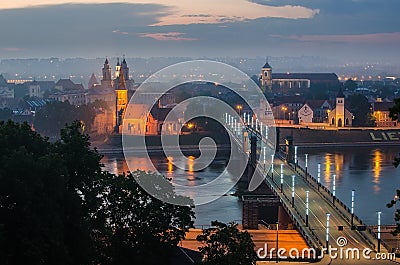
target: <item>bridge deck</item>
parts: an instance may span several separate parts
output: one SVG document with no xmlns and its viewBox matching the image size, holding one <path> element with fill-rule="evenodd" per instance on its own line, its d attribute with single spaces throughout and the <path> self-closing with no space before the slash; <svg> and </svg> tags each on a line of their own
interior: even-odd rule
<svg viewBox="0 0 400 265">
<path fill-rule="evenodd" d="M 356 248 L 361 249 L 368 248 L 377 251 L 378 241 L 372 231 L 359 231 L 351 229 L 351 214 L 349 208 L 336 198 L 334 198 L 329 190 L 319 185 L 314 178 L 307 174 L 300 168 L 286 162 L 282 155 L 275 155 L 274 162 L 274 171 L 271 175 L 270 160 L 268 165 L 262 165 L 263 161 L 257 161 L 257 165 L 254 165 L 258 174 L 265 176 L 265 181 L 272 191 L 279 196 L 282 204 L 294 222 L 304 238 L 310 246 L 321 249 L 327 246 L 326 242 L 326 238 L 327 224 L 326 226 L 327 213 L 330 213 L 329 235 L 328 240 L 329 246 L 336 248 Z M 248 134 L 258 138 L 262 145 L 271 147 L 271 143 L 252 127 L 246 127 Z M 308 226 L 306 226 L 306 191 L 309 191 L 309 205 Z M 295 185 L 294 208 L 292 205 L 292 176 L 295 175 Z M 347 241 L 345 246 L 338 245 L 337 240 L 343 236 Z M 241 132 L 231 132 L 235 136 L 238 143 L 243 135 Z M 354 218 L 354 225 L 365 225 L 356 215 Z M 280 165 L 283 164 L 283 184 L 281 188 L 280 171 Z M 381 252 L 387 252 L 385 246 L 381 243 Z M 258 153 L 261 158 L 262 151 L 259 147 Z M 339 231 L 338 226 L 343 226 L 343 231 Z"/>
</svg>

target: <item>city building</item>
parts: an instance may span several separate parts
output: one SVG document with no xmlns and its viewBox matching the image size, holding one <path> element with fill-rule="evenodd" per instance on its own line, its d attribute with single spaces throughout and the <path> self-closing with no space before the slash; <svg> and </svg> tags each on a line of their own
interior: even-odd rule
<svg viewBox="0 0 400 265">
<path fill-rule="evenodd" d="M 336 103 L 335 108 L 331 111 L 329 112 L 328 117 L 328 121 L 330 125 L 331 126 L 340 128 L 341 127 L 348 127 L 352 126 L 353 114 L 345 108 L 345 96 L 344 96 L 342 88 L 340 88 L 337 96 L 336 97 Z"/>
<path fill-rule="evenodd" d="M 272 68 L 268 61 L 267 61 L 265 65 L 263 66 L 261 71 L 260 82 L 261 86 L 265 91 L 269 91 L 280 94 L 287 94 L 291 93 L 304 92 L 304 90 L 308 90 L 311 86 L 332 87 L 334 88 L 339 86 L 340 84 L 338 76 L 334 73 L 273 73 Z"/>
<path fill-rule="evenodd" d="M 172 108 L 162 108 L 159 104 L 154 106 L 148 114 L 148 111 L 151 105 L 143 104 L 130 104 L 126 111 L 123 126 L 124 134 L 131 135 L 161 135 L 162 132 L 164 136 L 165 135 L 174 135 L 179 133 L 181 127 L 177 117 L 172 111 L 171 113 Z M 169 114 L 168 122 L 165 120 Z"/>
<path fill-rule="evenodd" d="M 303 106 L 299 109 L 298 114 L 299 123 L 320 123 L 327 122 L 328 118 L 328 114 L 329 114 L 332 108 L 330 103 L 326 100 L 307 100 Z"/>
<path fill-rule="evenodd" d="M 44 97 L 45 92 L 49 92 L 55 89 L 55 82 L 53 81 L 38 81 L 34 80 L 33 82 L 28 82 L 24 83 L 28 86 L 28 89 L 29 97 L 42 98 Z"/>
<path fill-rule="evenodd" d="M 12 84 L 9 84 L 2 74 L 0 74 L 0 98 L 7 99 L 5 98 L 10 99 L 14 98 L 14 89 Z"/>
<path fill-rule="evenodd" d="M 394 107 L 394 102 L 384 102 L 381 100 L 376 101 L 378 102 L 373 102 L 372 104 L 373 116 L 375 119 L 375 125 L 378 127 L 395 127 L 399 125 L 398 121 L 396 120 L 392 120 L 389 115 L 390 113 L 390 108 Z"/>
<path fill-rule="evenodd" d="M 134 81 L 130 77 L 129 68 L 124 57 L 122 65 L 117 58 L 117 63 L 115 68 L 114 79 L 113 78 L 112 70 L 108 58 L 106 58 L 102 70 L 102 78 L 99 84 L 94 74 L 93 73 L 88 83 L 88 89 L 86 97 L 86 103 L 92 103 L 98 100 L 106 102 L 109 108 L 113 113 L 111 122 L 116 133 L 122 133 L 122 124 L 125 116 L 125 112 L 130 98 L 134 92 Z M 109 118 L 111 115 L 105 115 Z"/>
</svg>

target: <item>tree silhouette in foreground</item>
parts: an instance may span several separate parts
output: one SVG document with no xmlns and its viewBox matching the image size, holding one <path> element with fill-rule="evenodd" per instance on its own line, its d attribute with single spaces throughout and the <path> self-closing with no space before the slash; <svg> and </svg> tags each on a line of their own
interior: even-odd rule
<svg viewBox="0 0 400 265">
<path fill-rule="evenodd" d="M 137 171 L 127 175 L 116 176 L 102 170 L 101 156 L 95 149 L 91 149 L 88 136 L 81 133 L 81 122 L 75 122 L 61 131 L 61 141 L 52 143 L 32 130 L 28 124 L 9 123 L 0 122 L 0 260 L 2 265 L 35 264 L 87 265 L 130 264 L 157 264 L 162 260 L 166 265 L 174 249 L 192 223 L 193 212 L 190 206 L 174 206 L 155 199 L 146 193 L 134 180 L 142 178 L 163 178 L 158 175 Z M 161 191 L 167 196 L 176 196 L 172 185 L 164 185 Z"/>
<path fill-rule="evenodd" d="M 214 220 L 211 225 L 216 227 L 203 230 L 203 234 L 198 236 L 197 237 L 197 241 L 203 242 L 204 246 L 198 248 L 204 257 L 200 264 L 207 265 L 250 265 L 256 263 L 257 257 L 255 250 L 254 251 L 255 246 L 251 238 L 251 235 L 246 231 L 242 232 L 238 230 L 237 224 L 233 223 L 225 224 Z"/>
</svg>

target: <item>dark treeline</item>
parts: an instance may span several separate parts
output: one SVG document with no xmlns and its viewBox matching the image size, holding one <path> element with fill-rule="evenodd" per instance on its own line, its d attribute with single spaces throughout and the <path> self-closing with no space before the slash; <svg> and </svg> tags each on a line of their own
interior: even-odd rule
<svg viewBox="0 0 400 265">
<path fill-rule="evenodd" d="M 24 264 L 119 264 L 156 264 L 161 260 L 166 264 L 179 241 L 183 238 L 187 229 L 193 225 L 193 209 L 188 206 L 177 206 L 165 203 L 150 196 L 138 185 L 135 179 L 148 178 L 159 178 L 163 176 L 137 171 L 127 175 L 116 176 L 102 170 L 101 155 L 95 150 L 91 150 L 88 136 L 81 133 L 81 123 L 75 122 L 61 131 L 61 140 L 52 143 L 32 130 L 28 124 L 19 124 L 9 121 L 0 123 L 0 261 L 1 265 Z M 174 192 L 173 185 L 163 186 L 161 191 L 167 196 L 177 196 Z"/>
</svg>

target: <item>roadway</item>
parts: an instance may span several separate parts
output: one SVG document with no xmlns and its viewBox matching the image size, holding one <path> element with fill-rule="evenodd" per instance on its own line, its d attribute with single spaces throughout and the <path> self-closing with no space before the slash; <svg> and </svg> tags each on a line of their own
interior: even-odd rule
<svg viewBox="0 0 400 265">
<path fill-rule="evenodd" d="M 382 260 L 378 260 L 380 253 L 388 254 L 388 250 L 381 244 L 381 251 L 377 254 L 377 240 L 372 234 L 367 231 L 359 231 L 351 229 L 351 216 L 347 207 L 341 204 L 338 200 L 334 200 L 332 194 L 321 186 L 318 190 L 318 184 L 309 175 L 306 180 L 304 172 L 296 172 L 292 166 L 275 155 L 274 162 L 274 171 L 272 175 L 269 169 L 270 161 L 263 165 L 261 161 L 258 161 L 259 165 L 256 169 L 260 175 L 266 176 L 265 181 L 272 190 L 280 197 L 282 205 L 288 212 L 299 230 L 311 246 L 317 248 L 321 249 L 327 246 L 326 238 L 327 234 L 327 213 L 330 214 L 329 218 L 328 247 L 335 249 L 333 253 L 339 256 L 332 260 L 330 264 L 353 264 L 357 263 L 368 264 L 394 264 L 394 261 Z M 267 145 L 271 146 L 261 134 L 250 127 L 246 127 L 250 134 L 256 135 L 259 141 L 263 141 L 263 145 Z M 308 228 L 306 225 L 306 192 L 309 191 L 309 201 Z M 292 205 L 292 176 L 295 175 L 294 204 L 294 208 Z M 233 132 L 232 134 L 237 142 L 242 142 L 241 133 Z M 283 184 L 281 191 L 280 168 L 283 163 Z M 354 225 L 363 225 L 361 220 L 354 218 Z M 363 258 L 363 252 L 366 249 L 371 249 L 370 253 L 364 252 L 370 259 Z M 351 257 L 353 252 L 347 252 L 348 249 L 359 250 L 354 252 L 355 258 Z M 338 226 L 343 226 L 343 230 L 339 231 Z M 346 259 L 346 253 L 349 253 L 350 258 Z M 357 251 L 360 254 L 358 259 Z"/>
<path fill-rule="evenodd" d="M 314 237 L 322 247 L 326 247 L 327 217 L 327 213 L 330 213 L 328 243 L 330 247 L 339 249 L 333 253 L 337 253 L 339 257 L 331 262 L 334 264 L 354 264 L 357 260 L 346 260 L 346 249 L 352 248 L 356 248 L 360 250 L 360 261 L 364 264 L 393 264 L 393 261 L 388 261 L 376 260 L 376 252 L 377 242 L 367 231 L 363 232 L 351 230 L 351 215 L 349 215 L 336 199 L 333 205 L 333 198 L 321 186 L 318 191 L 318 185 L 308 177 L 308 181 L 301 175 L 294 171 L 292 167 L 279 158 L 275 156 L 274 165 L 274 175 L 265 171 L 263 175 L 267 175 L 265 180 L 281 199 L 281 201 L 299 222 L 298 228 L 303 229 L 310 237 Z M 308 227 L 306 227 L 306 192 L 309 191 L 309 214 Z M 372 249 L 370 256 L 371 260 L 364 259 L 362 253 L 363 249 Z M 294 208 L 292 206 L 292 176 L 295 175 L 295 179 Z M 283 183 L 281 192 L 280 177 L 280 164 L 283 164 Z M 344 237 L 347 241 L 345 245 L 338 245 L 337 240 Z M 381 245 L 381 253 L 388 253 L 384 246 Z M 340 259 L 341 248 L 343 251 L 343 259 Z M 339 231 L 338 226 L 343 226 L 343 231 Z M 354 224 L 361 224 L 355 218 Z"/>
</svg>

